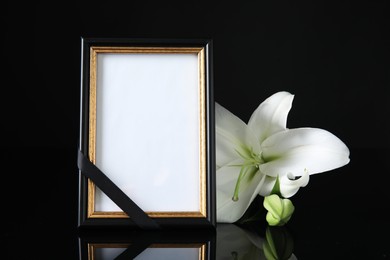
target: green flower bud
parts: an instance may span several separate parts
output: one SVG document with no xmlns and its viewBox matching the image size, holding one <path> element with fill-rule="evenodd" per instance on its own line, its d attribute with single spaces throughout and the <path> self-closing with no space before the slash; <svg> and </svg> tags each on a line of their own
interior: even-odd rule
<svg viewBox="0 0 390 260">
<path fill-rule="evenodd" d="M 267 221 L 270 226 L 282 226 L 288 222 L 291 217 L 293 213 L 295 208 L 290 199 L 283 199 L 278 196 L 279 195 L 273 194 L 272 195 L 266 196 L 263 203 L 264 206 L 268 211 L 266 218 Z"/>
</svg>

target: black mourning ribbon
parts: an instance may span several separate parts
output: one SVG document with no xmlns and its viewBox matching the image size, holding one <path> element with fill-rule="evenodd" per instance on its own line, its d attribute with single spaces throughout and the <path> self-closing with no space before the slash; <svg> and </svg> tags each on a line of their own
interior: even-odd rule
<svg viewBox="0 0 390 260">
<path fill-rule="evenodd" d="M 153 230 L 160 229 L 159 224 L 155 220 L 151 218 L 135 203 L 120 189 L 95 165 L 79 150 L 78 153 L 78 167 L 82 174 L 88 178 L 115 203 L 125 212 L 136 225 L 142 229 L 149 230 Z"/>
</svg>

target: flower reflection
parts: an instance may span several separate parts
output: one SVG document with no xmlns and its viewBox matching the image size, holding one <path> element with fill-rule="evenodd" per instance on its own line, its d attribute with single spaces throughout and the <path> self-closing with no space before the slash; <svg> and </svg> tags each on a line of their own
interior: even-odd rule
<svg viewBox="0 0 390 260">
<path fill-rule="evenodd" d="M 294 245 L 292 237 L 290 233 L 284 227 L 280 227 L 268 226 L 266 230 L 266 240 L 263 246 L 264 253 L 267 260 L 290 259 L 298 259 L 292 254 Z"/>
<path fill-rule="evenodd" d="M 254 259 L 259 260 L 259 259 L 272 260 L 292 260 L 297 259 L 293 253 L 293 239 L 285 227 L 277 227 L 267 226 L 264 236 L 253 230 L 240 227 L 234 224 L 218 224 L 217 227 L 216 252 L 216 259 L 222 260 L 223 259 L 245 259 L 250 260 Z"/>
</svg>

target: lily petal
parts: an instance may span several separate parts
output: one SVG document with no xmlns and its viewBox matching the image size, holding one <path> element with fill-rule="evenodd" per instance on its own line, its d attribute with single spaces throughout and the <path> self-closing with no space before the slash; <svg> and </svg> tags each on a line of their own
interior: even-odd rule
<svg viewBox="0 0 390 260">
<path fill-rule="evenodd" d="M 289 112 L 291 108 L 294 96 L 288 92 L 282 91 L 274 94 L 261 103 L 257 109 L 253 113 L 249 120 L 248 125 L 250 129 L 257 134 L 257 138 L 259 139 L 260 143 L 264 140 L 269 136 L 273 134 L 286 129 L 287 117 Z"/>
<path fill-rule="evenodd" d="M 299 188 L 304 187 L 308 184 L 310 175 L 309 176 L 308 172 L 304 171 L 303 175 L 298 179 L 294 179 L 294 176 L 288 174 L 280 177 L 279 186 L 280 184 L 280 192 L 283 197 L 286 198 L 292 197 L 294 195 L 298 192 Z"/>
<path fill-rule="evenodd" d="M 331 133 L 325 130 L 316 128 L 298 128 L 280 132 L 273 135 L 266 139 L 262 144 L 263 158 L 266 162 L 260 166 L 260 171 L 270 176 L 275 176 L 290 173 L 294 176 L 301 176 L 305 170 L 310 174 L 315 174 L 331 170 L 345 165 L 349 163 L 349 149 L 341 140 Z"/>
<path fill-rule="evenodd" d="M 245 146 L 246 139 L 247 125 L 239 118 L 226 109 L 216 102 L 215 104 L 216 138 L 216 160 L 217 168 L 221 167 L 231 162 L 239 157 L 236 150 L 241 148 Z"/>
<path fill-rule="evenodd" d="M 239 198 L 236 202 L 232 200 L 234 190 L 240 170 L 239 167 L 235 166 L 226 165 L 217 170 L 216 176 L 217 178 L 217 223 L 233 223 L 240 219 L 259 192 L 265 177 L 266 176 L 258 172 L 251 176 L 250 175 L 246 176 L 239 193 Z M 240 162 L 236 160 L 233 165 Z"/>
<path fill-rule="evenodd" d="M 308 184 L 310 175 L 309 176 L 308 172 L 304 172 L 302 176 L 298 179 L 294 179 L 296 178 L 291 174 L 280 175 L 279 180 L 279 186 L 281 195 L 285 198 L 287 198 L 291 197 L 296 194 L 299 189 L 299 188 L 304 187 Z M 270 195 L 273 188 L 276 182 L 277 177 L 266 176 L 263 184 L 258 194 L 264 197 Z"/>
<path fill-rule="evenodd" d="M 264 197 L 270 195 L 273 188 L 276 182 L 277 178 L 278 177 L 274 177 L 266 175 L 264 182 L 259 192 L 259 196 L 260 195 Z"/>
</svg>

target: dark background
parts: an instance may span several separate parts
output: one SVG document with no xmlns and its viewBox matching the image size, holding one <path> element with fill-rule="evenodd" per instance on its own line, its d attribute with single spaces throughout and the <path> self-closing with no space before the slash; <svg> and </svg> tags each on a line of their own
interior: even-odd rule
<svg viewBox="0 0 390 260">
<path fill-rule="evenodd" d="M 339 1 L 332 3 L 325 1 L 212 1 L 155 2 L 141 1 L 80 2 L 73 4 L 66 2 L 35 3 L 29 6 L 13 1 L 4 5 L 3 14 L 1 113 L 2 215 L 5 219 L 1 229 L 2 251 L 9 259 L 40 258 L 78 259 L 77 204 L 78 182 L 76 160 L 79 127 L 80 69 L 80 37 L 175 38 L 213 38 L 214 56 L 214 99 L 245 121 L 262 101 L 277 91 L 286 90 L 296 95 L 288 121 L 288 128 L 308 126 L 326 129 L 344 141 L 351 150 L 351 162 L 342 168 L 312 176 L 308 185 L 292 198 L 297 210 L 287 226 L 295 241 L 294 252 L 298 259 L 390 259 L 389 233 L 390 221 L 386 213 L 390 209 L 389 182 L 389 88 L 390 64 L 389 3 L 385 1 Z"/>
</svg>

